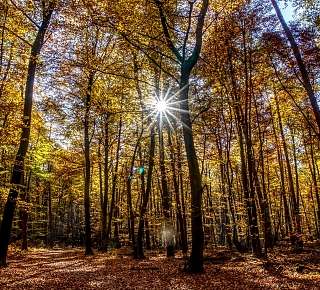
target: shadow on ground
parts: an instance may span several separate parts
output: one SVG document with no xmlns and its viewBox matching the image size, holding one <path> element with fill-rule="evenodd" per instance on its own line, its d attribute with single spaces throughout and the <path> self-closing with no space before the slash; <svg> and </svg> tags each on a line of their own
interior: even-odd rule
<svg viewBox="0 0 320 290">
<path fill-rule="evenodd" d="M 82 250 L 78 249 L 68 250 L 64 249 L 50 250 L 34 250 L 23 255 L 10 255 L 9 260 L 9 267 L 0 270 L 0 289 L 102 289 L 242 289 L 320 289 L 320 276 L 317 268 L 319 260 L 309 261 L 313 257 L 302 256 L 300 260 L 297 256 L 285 259 L 279 253 L 268 261 L 263 261 L 255 259 L 248 255 L 239 257 L 216 258 L 212 256 L 206 260 L 204 273 L 195 275 L 185 273 L 181 270 L 184 262 L 182 258 L 167 259 L 161 254 L 149 255 L 148 260 L 136 261 L 125 255 L 117 255 L 110 253 L 98 253 L 92 257 L 85 257 Z M 304 266 L 301 273 L 297 272 L 296 265 L 299 261 Z"/>
</svg>

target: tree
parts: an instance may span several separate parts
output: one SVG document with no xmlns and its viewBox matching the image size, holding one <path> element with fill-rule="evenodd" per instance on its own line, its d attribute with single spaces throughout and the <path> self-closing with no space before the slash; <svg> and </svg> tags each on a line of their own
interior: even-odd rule
<svg viewBox="0 0 320 290">
<path fill-rule="evenodd" d="M 313 111 L 319 131 L 320 129 L 320 111 L 318 103 L 310 79 L 305 63 L 303 60 L 299 47 L 291 31 L 284 18 L 278 5 L 276 0 L 271 0 L 273 6 L 275 10 L 282 27 L 290 44 L 293 53 L 299 68 L 300 73 L 302 78 L 302 84 L 309 98 Z"/>
<path fill-rule="evenodd" d="M 138 226 L 138 231 L 137 235 L 136 244 L 134 248 L 134 257 L 138 259 L 144 258 L 143 242 L 144 230 L 145 216 L 147 209 L 149 199 L 152 188 L 151 189 L 152 183 L 152 177 L 154 164 L 155 142 L 155 130 L 154 125 L 150 125 L 150 140 L 148 156 L 148 164 L 147 181 L 145 190 L 142 189 L 142 195 L 139 221 Z M 141 178 L 144 178 L 143 173 Z"/>
<path fill-rule="evenodd" d="M 32 45 L 29 60 L 28 71 L 25 89 L 23 120 L 23 127 L 20 139 L 19 149 L 16 155 L 15 161 L 11 177 L 11 181 L 12 187 L 9 192 L 7 201 L 5 207 L 0 232 L 0 266 L 5 266 L 9 241 L 10 241 L 10 236 L 13 218 L 16 202 L 19 192 L 23 191 L 25 186 L 24 179 L 24 161 L 28 149 L 30 133 L 31 118 L 33 95 L 33 90 L 38 58 L 44 42 L 44 38 L 50 23 L 51 17 L 56 5 L 56 1 L 49 1 L 47 2 L 43 2 L 42 11 L 42 21 L 40 26 L 38 26 L 38 30 L 34 41 Z"/>
<path fill-rule="evenodd" d="M 164 36 L 168 47 L 173 53 L 180 65 L 180 77 L 179 81 L 180 93 L 180 107 L 181 111 L 180 115 L 183 126 L 183 130 L 184 142 L 187 156 L 189 171 L 189 178 L 191 189 L 192 236 L 192 250 L 190 258 L 190 270 L 193 272 L 199 272 L 203 271 L 203 247 L 204 239 L 202 221 L 202 191 L 203 191 L 200 172 L 193 138 L 192 125 L 189 107 L 189 99 L 188 97 L 190 76 L 193 68 L 197 63 L 201 50 L 205 18 L 208 8 L 208 0 L 203 0 L 202 5 L 197 20 L 195 35 L 195 43 L 191 55 L 188 56 L 188 51 L 187 44 L 189 39 L 189 35 L 191 27 L 192 15 L 194 7 L 194 2 L 189 2 L 188 26 L 184 36 L 182 52 L 179 51 L 174 44 L 169 29 L 168 19 L 166 18 L 163 4 L 160 0 L 155 0 L 155 4 L 157 5 Z"/>
</svg>

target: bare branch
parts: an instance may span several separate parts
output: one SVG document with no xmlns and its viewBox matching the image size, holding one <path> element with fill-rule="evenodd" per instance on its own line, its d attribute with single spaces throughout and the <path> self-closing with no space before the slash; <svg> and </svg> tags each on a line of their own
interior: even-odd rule
<svg viewBox="0 0 320 290">
<path fill-rule="evenodd" d="M 21 7 L 18 7 L 16 3 L 14 2 L 16 1 L 10 0 L 10 1 L 14 7 L 24 15 L 38 30 L 40 27 L 40 25 L 35 22 Z"/>
<path fill-rule="evenodd" d="M 306 122 L 318 137 L 320 136 L 319 132 L 317 132 L 317 131 L 309 119 L 304 112 L 300 105 L 296 102 L 295 98 L 288 89 L 285 85 L 281 79 L 281 78 L 275 64 L 274 63 L 271 57 L 270 56 L 270 60 L 276 76 L 282 88 L 287 94 L 291 99 L 300 112 L 303 116 Z"/>
<path fill-rule="evenodd" d="M 188 15 L 188 26 L 186 32 L 186 34 L 184 40 L 182 52 L 183 54 L 182 59 L 183 57 L 183 61 L 185 61 L 186 51 L 186 47 L 190 31 L 191 27 L 192 12 L 193 8 L 194 2 L 189 2 L 190 7 Z"/>
<path fill-rule="evenodd" d="M 20 36 L 18 34 L 11 30 L 7 27 L 2 25 L 3 26 L 0 26 L 2 28 L 6 30 L 11 34 L 15 36 L 25 43 L 29 46 L 32 47 L 32 44 L 27 41 L 27 40 Z"/>
<path fill-rule="evenodd" d="M 178 81 L 176 77 L 172 74 L 166 70 L 162 68 L 160 64 L 156 61 L 155 61 L 153 57 L 152 57 L 139 45 L 135 43 L 124 33 L 121 33 L 120 31 L 120 35 L 130 44 L 135 48 L 139 50 L 153 63 L 158 67 L 165 73 L 173 79 L 178 83 Z"/>
<path fill-rule="evenodd" d="M 173 52 L 177 59 L 181 62 L 183 59 L 181 55 L 177 49 L 174 45 L 170 36 L 170 33 L 169 33 L 167 21 L 163 10 L 162 4 L 160 0 L 155 0 L 155 4 L 157 5 L 159 11 L 161 23 L 163 28 L 164 35 L 168 46 L 171 51 Z"/>
</svg>

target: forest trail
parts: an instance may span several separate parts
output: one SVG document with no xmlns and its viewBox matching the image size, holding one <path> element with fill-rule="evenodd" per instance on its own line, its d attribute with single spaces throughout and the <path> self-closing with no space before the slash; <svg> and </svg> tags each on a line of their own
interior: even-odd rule
<svg viewBox="0 0 320 290">
<path fill-rule="evenodd" d="M 159 254 L 147 252 L 148 258 L 140 261 L 133 260 L 130 256 L 124 254 L 123 250 L 104 253 L 96 252 L 95 256 L 85 257 L 82 249 L 32 249 L 27 253 L 10 253 L 8 261 L 10 266 L 0 270 L 0 289 L 108 289 L 253 289 L 320 289 L 320 276 L 319 272 L 320 256 L 318 252 L 308 251 L 298 256 L 286 253 L 284 249 L 277 249 L 275 253 L 271 254 L 268 262 L 264 262 L 249 255 L 241 255 L 224 250 L 214 251 L 205 260 L 205 272 L 201 274 L 188 274 L 182 271 L 183 263 L 182 257 L 167 259 L 163 253 Z"/>
</svg>

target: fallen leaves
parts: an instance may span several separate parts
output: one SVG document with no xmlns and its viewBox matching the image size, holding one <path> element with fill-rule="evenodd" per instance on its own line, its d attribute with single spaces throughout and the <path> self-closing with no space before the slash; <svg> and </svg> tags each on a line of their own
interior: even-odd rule
<svg viewBox="0 0 320 290">
<path fill-rule="evenodd" d="M 182 271 L 184 261 L 181 256 L 168 259 L 162 254 L 151 252 L 146 260 L 135 260 L 125 255 L 123 248 L 119 257 L 115 252 L 97 253 L 92 257 L 85 257 L 82 249 L 57 249 L 51 250 L 41 249 L 22 254 L 11 253 L 9 257 L 9 266 L 0 270 L 0 289 L 57 289 L 61 290 L 66 289 L 177 289 L 181 290 L 192 289 L 319 289 L 320 281 L 320 275 L 317 271 L 320 259 L 315 252 L 311 251 L 300 255 L 296 255 L 280 250 L 275 250 L 267 261 L 256 259 L 249 255 L 241 255 L 224 249 L 220 251 L 216 250 L 206 253 L 205 266 L 205 272 L 201 274 L 189 274 Z"/>
</svg>

